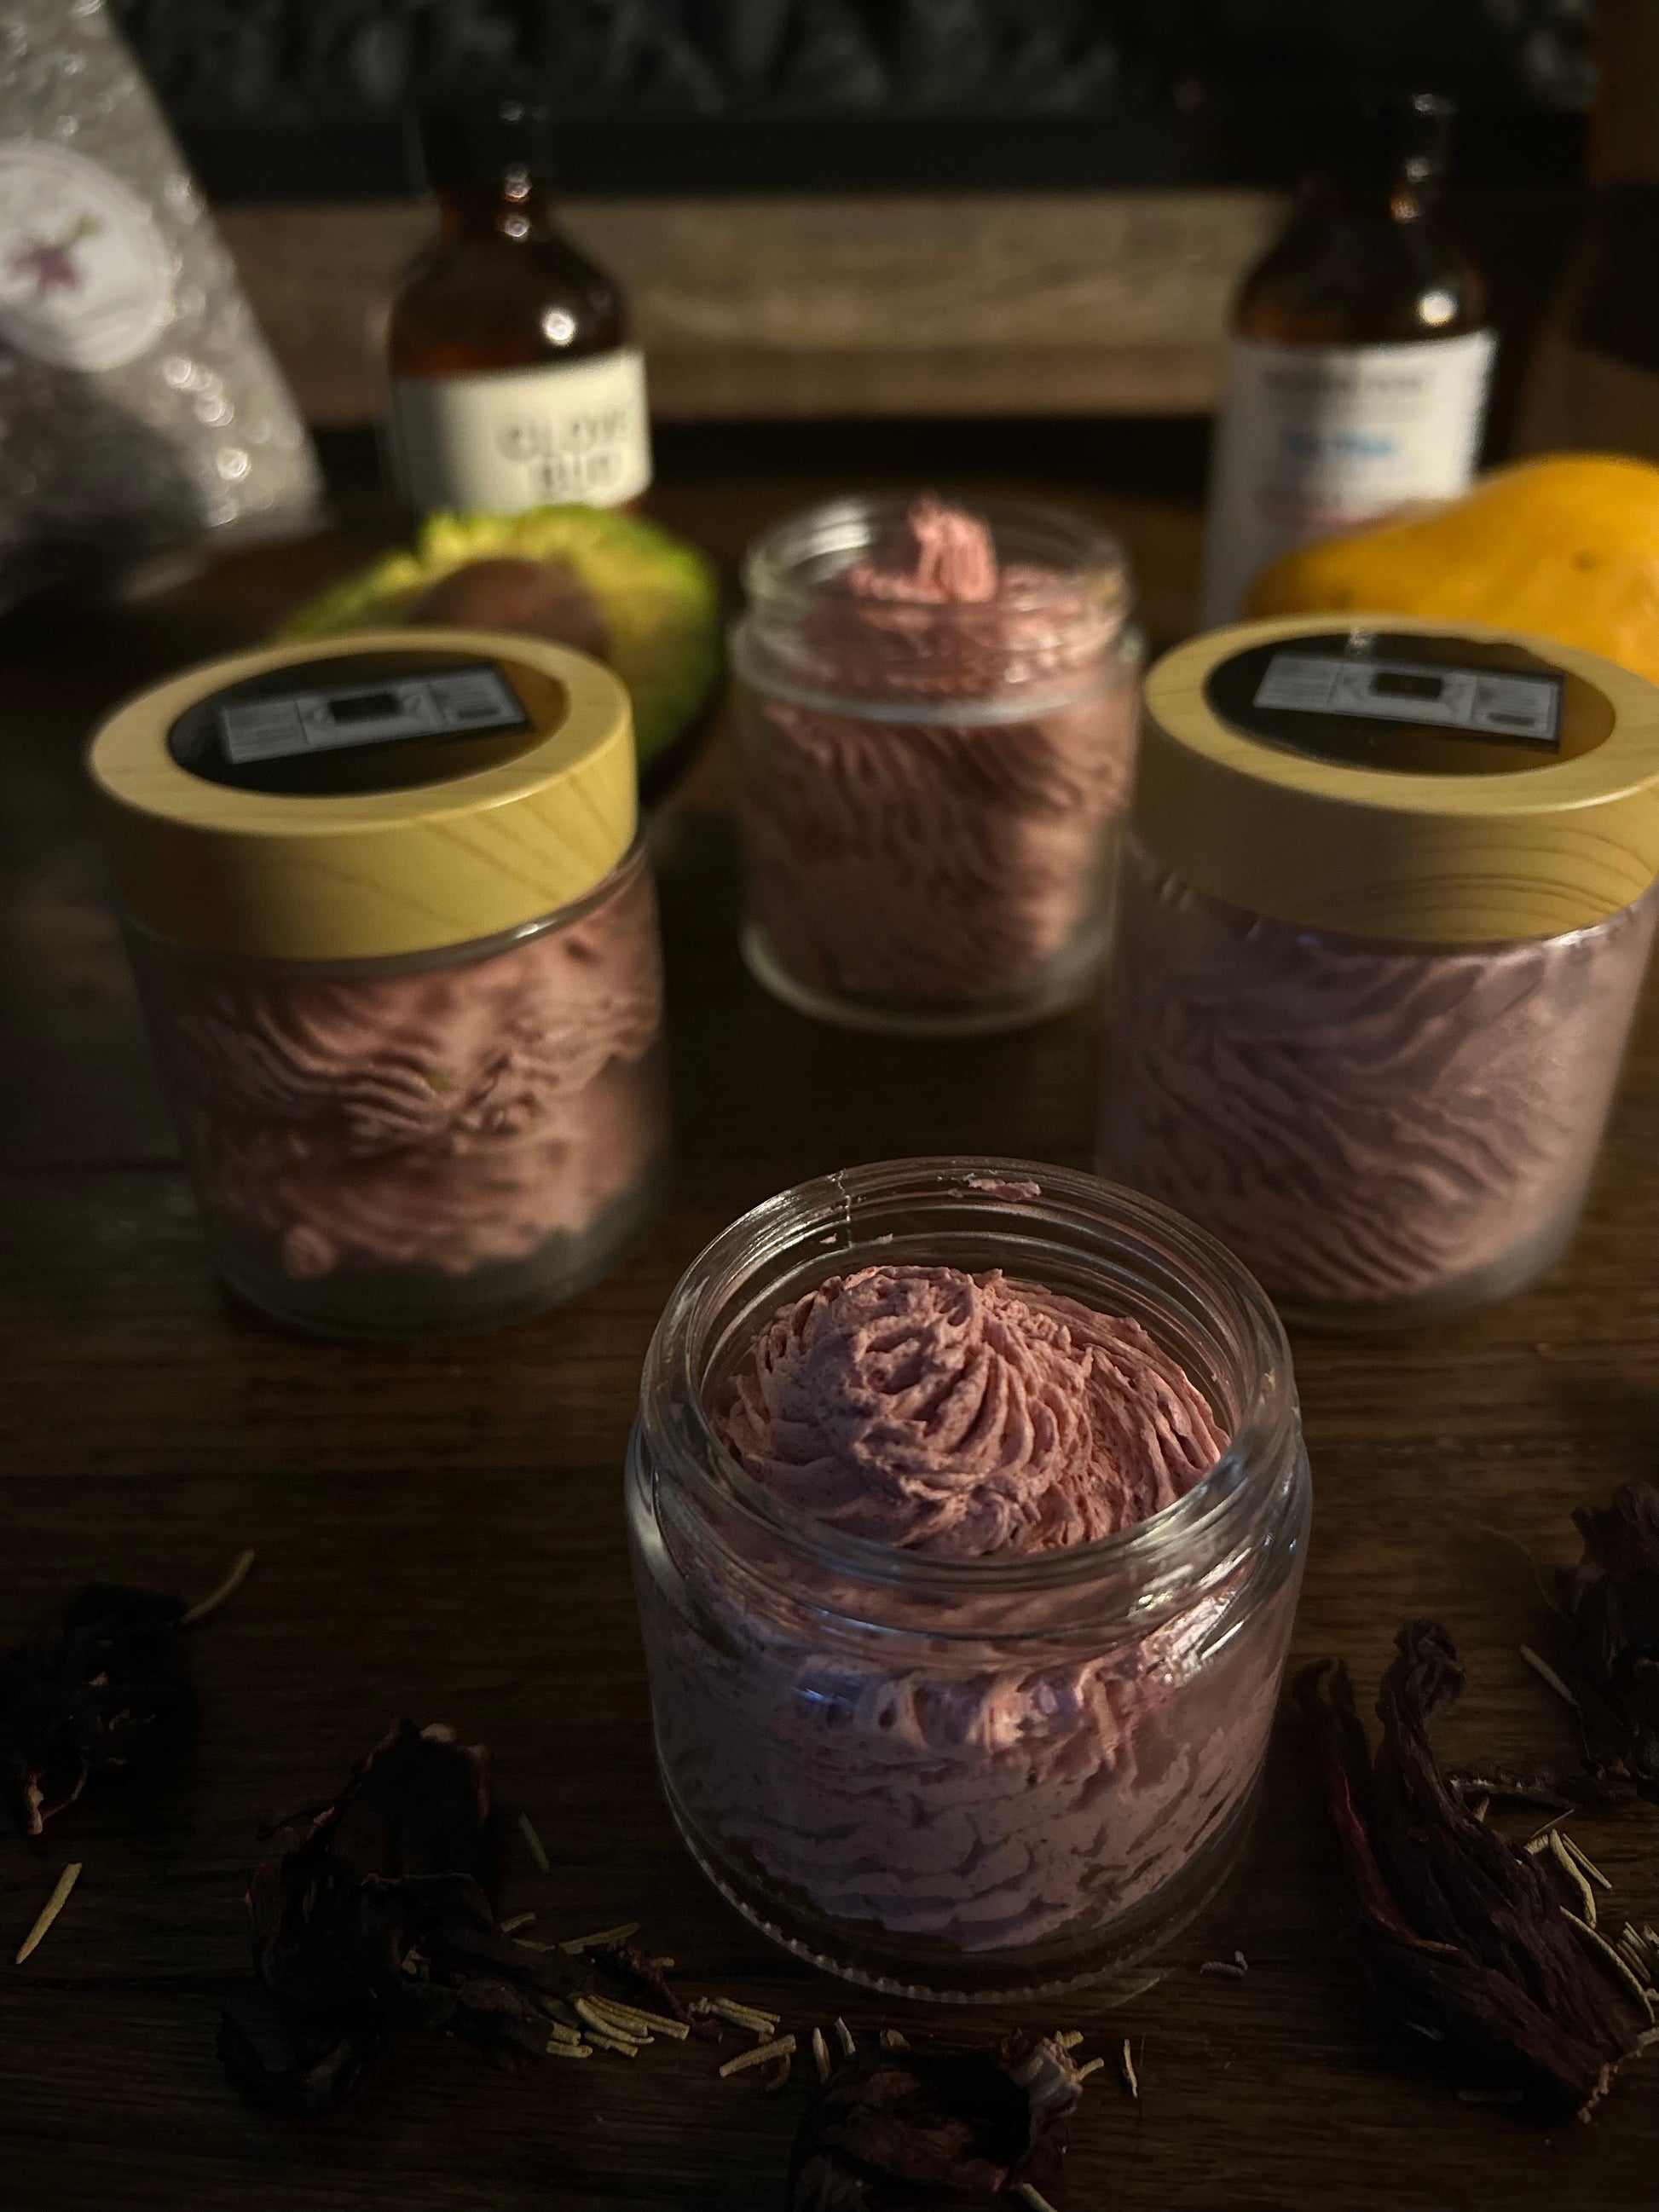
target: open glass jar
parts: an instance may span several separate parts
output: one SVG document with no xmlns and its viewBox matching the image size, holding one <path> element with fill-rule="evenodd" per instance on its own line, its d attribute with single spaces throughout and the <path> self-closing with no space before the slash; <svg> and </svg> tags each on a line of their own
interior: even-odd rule
<svg viewBox="0 0 1659 2212">
<path fill-rule="evenodd" d="M 1121 548 L 1081 518 L 1012 502 L 989 501 L 971 513 L 930 501 L 843 499 L 777 526 L 751 547 L 744 568 L 748 608 L 732 634 L 739 720 L 739 810 L 745 880 L 744 957 L 763 983 L 799 1010 L 856 1027 L 900 1033 L 971 1035 L 1029 1023 L 1082 995 L 1104 951 L 1114 832 L 1127 801 L 1133 757 L 1141 646 L 1128 622 L 1131 586 Z"/>
<path fill-rule="evenodd" d="M 561 1303 L 610 1270 L 660 1201 L 668 1150 L 659 944 L 650 865 L 635 838 L 632 752 L 625 696 L 609 673 L 569 653 L 514 640 L 511 655 L 481 656 L 475 635 L 445 635 L 441 652 L 418 635 L 269 652 L 198 672 L 125 708 L 97 739 L 93 756 L 145 1012 L 216 1262 L 228 1284 L 277 1318 L 331 1334 L 388 1336 L 490 1327 Z"/>
<path fill-rule="evenodd" d="M 647 1356 L 627 1474 L 628 1506 L 660 1772 L 673 1814 L 694 1856 L 729 1902 L 785 1947 L 844 1978 L 901 1994 L 964 2002 L 1048 1992 L 1114 1977 L 1123 1991 L 1146 1984 L 1148 1962 L 1212 1895 L 1238 1850 L 1259 1781 L 1302 1571 L 1310 1493 L 1287 1345 L 1270 1304 L 1229 1253 L 1165 1208 L 1074 1171 L 964 1158 L 859 1167 L 781 1194 L 734 1223 L 690 1267 L 666 1308 Z M 1006 1274 L 1143 1326 L 1199 1389 L 1231 1440 L 1220 1458 L 1178 1502 L 1118 1534 L 1060 1550 L 957 1559 L 927 1555 L 828 1527 L 756 1481 L 720 1445 L 709 1407 L 766 1322 L 830 1277 L 908 1262 Z"/>
<path fill-rule="evenodd" d="M 1407 1323 L 1516 1292 L 1559 1257 L 1574 1232 L 1599 1147 L 1659 913 L 1659 695 L 1639 677 L 1556 643 L 1423 621 L 1334 629 L 1327 616 L 1215 632 L 1167 655 L 1149 678 L 1142 774 L 1126 850 L 1107 1006 L 1099 1169 L 1179 1208 L 1227 1242 L 1291 1318 L 1329 1327 Z"/>
</svg>

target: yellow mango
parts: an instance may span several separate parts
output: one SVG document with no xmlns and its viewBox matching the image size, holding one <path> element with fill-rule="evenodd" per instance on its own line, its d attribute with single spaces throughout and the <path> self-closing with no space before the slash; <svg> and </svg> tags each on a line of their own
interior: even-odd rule
<svg viewBox="0 0 1659 2212">
<path fill-rule="evenodd" d="M 1493 472 L 1461 498 L 1425 511 L 1421 509 L 1294 550 L 1263 569 L 1249 592 L 1246 611 L 1254 617 L 1321 612 L 1465 618 L 1553 639 L 1592 651 L 1659 683 L 1659 468 L 1626 457 L 1571 453 L 1531 459 Z"/>
</svg>

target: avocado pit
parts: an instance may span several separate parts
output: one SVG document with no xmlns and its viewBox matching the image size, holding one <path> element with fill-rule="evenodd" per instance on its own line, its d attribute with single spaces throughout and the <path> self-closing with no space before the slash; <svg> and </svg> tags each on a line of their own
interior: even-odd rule
<svg viewBox="0 0 1659 2212">
<path fill-rule="evenodd" d="M 408 605 L 405 619 L 411 626 L 511 630 L 544 639 L 607 662 L 611 654 L 611 636 L 597 599 L 568 562 L 497 556 L 469 562 L 440 578 Z"/>
</svg>

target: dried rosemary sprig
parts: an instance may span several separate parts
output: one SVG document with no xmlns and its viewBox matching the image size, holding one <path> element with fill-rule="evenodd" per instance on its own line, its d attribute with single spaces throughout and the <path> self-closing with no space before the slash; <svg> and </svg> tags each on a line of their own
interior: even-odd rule
<svg viewBox="0 0 1659 2212">
<path fill-rule="evenodd" d="M 15 1954 L 15 1964 L 21 1966 L 32 1956 L 62 1912 L 82 1870 L 82 1863 L 71 1863 L 63 1869 L 48 1899 Z"/>
<path fill-rule="evenodd" d="M 183 1614 L 180 1626 L 187 1628 L 196 1626 L 222 1608 L 239 1591 L 255 1563 L 256 1553 L 251 1548 L 246 1548 L 238 1556 L 222 1580 L 208 1595 L 192 1606 Z"/>
<path fill-rule="evenodd" d="M 1641 2007 L 1606 1960 L 1583 1942 L 1537 1858 L 1510 1844 L 1489 1826 L 1475 1820 L 1449 1785 L 1430 1745 L 1429 1726 L 1454 1705 L 1464 1684 L 1449 1638 L 1436 1623 L 1416 1621 L 1402 1629 L 1378 1696 L 1383 1741 L 1373 1761 L 1345 1668 L 1331 1661 L 1304 1671 L 1297 1686 L 1315 1727 L 1329 1809 L 1343 1850 L 1356 1917 L 1358 1944 L 1370 1984 L 1389 2019 L 1424 2039 L 1443 2063 L 1462 2067 L 1539 2109 L 1589 2115 L 1647 2025 Z"/>
<path fill-rule="evenodd" d="M 797 2048 L 797 2038 L 792 2033 L 769 2039 L 737 2055 L 720 2066 L 718 2072 L 720 2078 L 727 2078 L 739 2072 L 781 2058 L 791 2057 Z"/>
</svg>

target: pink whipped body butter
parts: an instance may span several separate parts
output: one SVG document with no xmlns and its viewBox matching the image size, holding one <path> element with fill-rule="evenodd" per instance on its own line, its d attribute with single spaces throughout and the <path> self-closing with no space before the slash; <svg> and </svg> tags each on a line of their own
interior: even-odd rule
<svg viewBox="0 0 1659 2212">
<path fill-rule="evenodd" d="M 1226 1253 L 1167 1211 L 1080 1175 L 996 1162 L 951 1160 L 855 1170 L 777 1198 L 735 1224 L 695 1264 L 666 1311 L 648 1358 L 629 1473 L 630 1520 L 662 1782 L 689 1847 L 732 1903 L 787 1946 L 856 1981 L 946 1999 L 989 1998 L 1135 1975 L 1214 1890 L 1237 1848 L 1261 1768 L 1299 1580 L 1310 1493 L 1286 1346 L 1267 1302 Z"/>
<path fill-rule="evenodd" d="M 738 794 L 745 881 L 744 956 L 759 979 L 799 1009 L 855 1026 L 903 1032 L 975 1033 L 1029 1023 L 1082 993 L 1103 951 L 1114 832 L 1126 804 L 1133 763 L 1139 647 L 1128 623 L 1130 583 L 1121 548 L 1077 517 L 995 501 L 974 513 L 922 497 L 905 504 L 842 500 L 777 526 L 751 548 L 744 570 L 749 607 L 734 634 L 740 735 Z"/>
<path fill-rule="evenodd" d="M 667 1145 L 658 928 L 649 867 L 636 837 L 633 749 L 626 696 L 608 672 L 563 649 L 482 634 L 399 635 L 270 650 L 192 672 L 123 708 L 96 738 L 91 761 L 152 1036 L 216 1263 L 231 1285 L 277 1317 L 331 1334 L 388 1335 L 488 1327 L 559 1302 L 605 1273 L 642 1228 L 659 1194 Z"/>
<path fill-rule="evenodd" d="M 1659 694 L 1641 678 L 1572 648 L 1480 629 L 1389 623 L 1344 629 L 1318 617 L 1235 627 L 1177 648 L 1150 676 L 1142 770 L 1122 868 L 1107 1018 L 1098 1165 L 1210 1227 L 1296 1318 L 1349 1327 L 1410 1322 L 1519 1291 L 1561 1255 L 1571 1237 L 1593 1170 L 1659 912 Z"/>
</svg>

